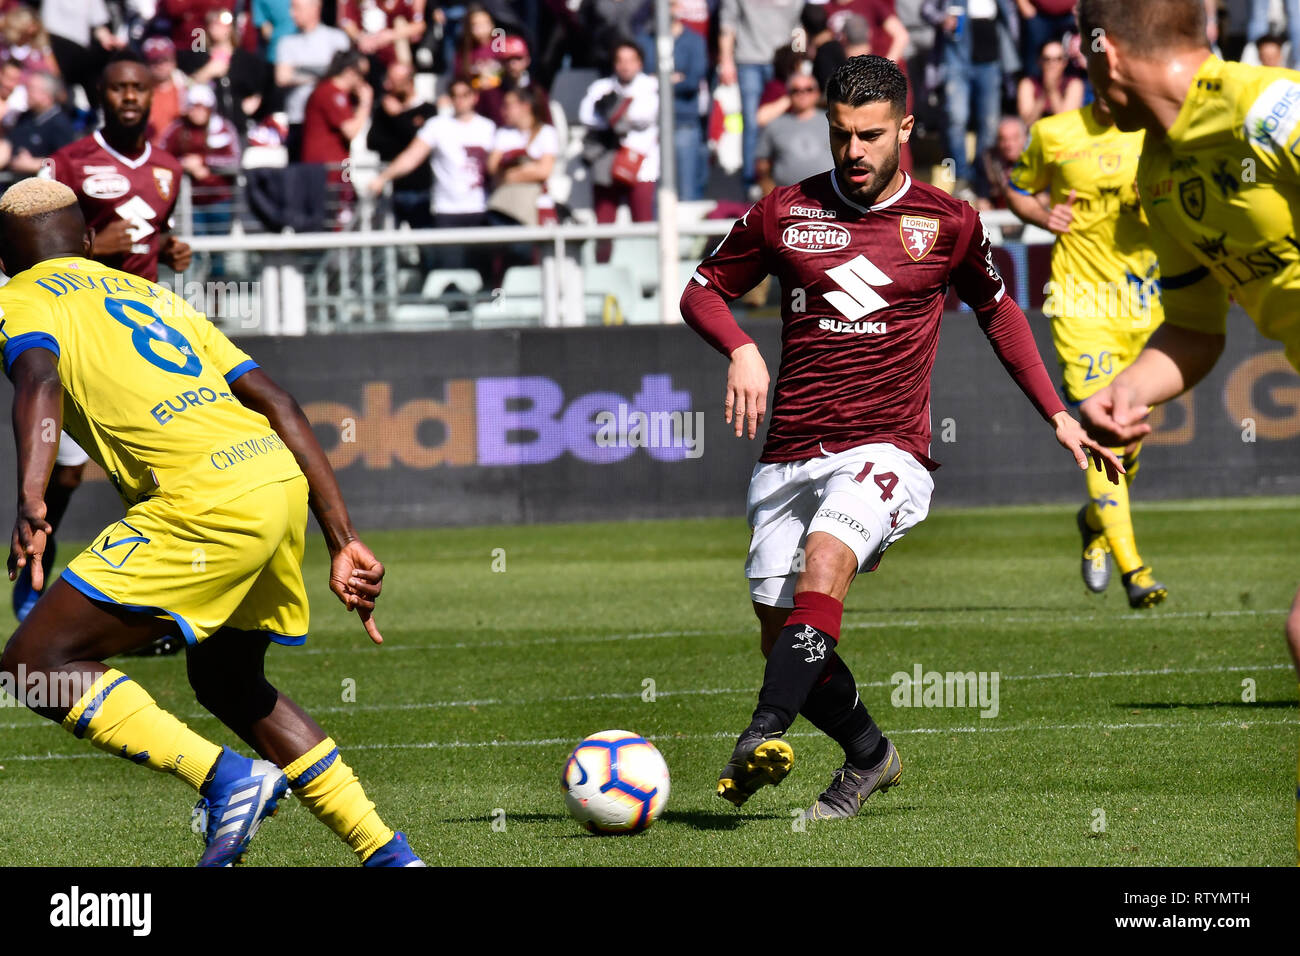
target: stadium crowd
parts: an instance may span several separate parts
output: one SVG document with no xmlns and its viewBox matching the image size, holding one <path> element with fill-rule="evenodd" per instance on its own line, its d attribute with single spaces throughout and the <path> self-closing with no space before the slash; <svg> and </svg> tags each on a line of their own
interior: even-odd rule
<svg viewBox="0 0 1300 956">
<path fill-rule="evenodd" d="M 347 168 L 362 148 L 381 173 L 366 186 L 376 196 L 388 188 L 395 218 L 418 228 L 544 222 L 572 216 L 608 223 L 624 205 L 635 222 L 653 220 L 660 164 L 653 0 L 484 0 L 468 3 L 407 0 L 0 0 L 0 174 L 11 179 L 37 172 L 44 158 L 96 126 L 98 71 L 114 51 L 133 49 L 148 63 L 154 79 L 150 141 L 177 156 L 193 186 L 194 231 L 226 232 L 242 170 L 302 163 L 328 170 L 310 182 L 329 192 L 336 225 L 347 225 L 357 195 Z M 746 200 L 827 167 L 821 88 L 844 58 L 868 51 L 895 59 L 909 72 L 918 129 L 905 153 L 906 167 L 985 208 L 1004 208 L 1007 177 L 1034 120 L 1091 101 L 1070 0 L 673 0 L 675 151 L 679 197 Z M 1300 56 L 1300 0 L 1208 0 L 1211 39 L 1224 57 L 1289 66 Z"/>
</svg>

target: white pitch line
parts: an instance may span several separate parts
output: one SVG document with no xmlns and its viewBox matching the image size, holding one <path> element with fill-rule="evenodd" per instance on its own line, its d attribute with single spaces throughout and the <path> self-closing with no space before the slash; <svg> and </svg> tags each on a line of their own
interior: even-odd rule
<svg viewBox="0 0 1300 956">
<path fill-rule="evenodd" d="M 1155 730 L 1201 730 L 1227 728 L 1248 729 L 1273 726 L 1300 726 L 1298 719 L 1244 721 L 1234 720 L 1210 722 L 1147 722 L 1058 724 L 1040 725 L 929 727 L 890 730 L 890 736 L 1061 731 L 1085 730 L 1096 731 Z M 342 747 L 342 751 L 467 749 L 486 749 L 516 747 L 527 748 L 573 744 L 575 739 L 554 737 L 527 740 L 451 741 L 432 741 L 397 743 L 352 744 Z M 95 750 L 87 753 L 67 754 L 12 755 L 0 758 L 0 766 L 10 762 L 29 762 L 105 758 L 112 756 Z M 668 743 L 678 740 L 701 740 L 732 739 L 735 731 L 720 731 L 708 734 L 647 735 L 647 741 Z M 824 736 L 818 732 L 798 732 L 786 735 L 795 738 L 812 738 Z"/>
<path fill-rule="evenodd" d="M 891 730 L 889 735 L 938 735 L 950 733 L 972 734 L 977 733 L 1088 730 L 1143 730 L 1147 729 L 1198 730 L 1233 727 L 1245 730 L 1261 726 L 1300 726 L 1300 720 L 1294 719 L 1183 723 L 1169 722 L 1085 723 L 1046 725 L 931 727 Z M 573 743 L 567 738 L 547 738 L 534 740 L 510 741 L 434 741 L 392 744 L 385 743 L 352 745 L 341 749 L 352 750 L 423 749 L 484 749 L 502 747 L 539 747 Z M 652 742 L 671 742 L 677 740 L 731 739 L 735 737 L 734 731 L 722 731 L 709 734 L 676 734 L 669 736 L 647 735 L 646 739 Z M 819 732 L 798 732 L 785 735 L 794 738 L 813 738 L 825 736 Z"/>
<path fill-rule="evenodd" d="M 628 700 L 642 698 L 644 691 L 579 694 L 511 700 L 492 698 L 387 704 L 342 704 L 309 707 L 312 713 L 342 714 L 465 708 L 500 705 L 528 705 L 606 700 Z M 1200 668 L 1169 668 L 1117 671 L 1073 672 L 1069 671 L 1000 676 L 1001 681 L 1066 680 L 1082 680 L 1161 676 L 1193 675 L 1288 670 L 1292 665 L 1285 663 L 1248 665 L 1230 665 Z M 758 687 L 704 688 L 656 691 L 656 697 L 714 696 L 757 693 Z M 0 730 L 27 730 L 54 725 L 50 722 L 33 719 L 0 724 Z M 874 689 L 896 686 L 894 681 L 858 681 L 857 688 Z M 213 718 L 207 711 L 195 711 L 176 715 L 187 720 Z"/>
<path fill-rule="evenodd" d="M 721 627 L 713 629 L 685 630 L 670 630 L 624 634 L 542 638 L 512 641 L 501 640 L 485 641 L 470 641 L 422 645 L 383 645 L 382 651 L 398 652 L 476 649 L 487 648 L 510 648 L 567 644 L 612 643 L 637 640 L 739 633 L 734 628 Z M 289 653 L 296 655 L 345 654 L 350 653 L 376 653 L 375 648 L 370 646 L 350 646 L 339 648 L 288 648 Z M 843 625 L 844 630 L 908 627 L 919 627 L 922 623 L 916 619 L 902 621 L 856 622 Z"/>
<path fill-rule="evenodd" d="M 1101 612 L 1075 613 L 1068 609 L 1044 611 L 1038 616 L 999 617 L 996 612 L 975 612 L 962 608 L 935 608 L 927 613 L 936 616 L 955 615 L 983 624 L 990 620 L 998 624 L 1041 624 L 1048 621 L 1066 624 L 1097 620 L 1137 620 L 1154 621 L 1183 618 L 1212 620 L 1223 617 L 1254 616 L 1289 613 L 1290 608 L 1229 610 L 1223 611 L 1189 611 L 1121 613 Z M 512 648 L 569 644 L 589 644 L 722 634 L 749 633 L 747 629 L 724 626 L 710 629 L 674 630 L 607 635 L 591 635 L 515 640 L 468 641 L 419 645 L 403 645 L 385 644 L 378 652 L 417 652 L 495 648 Z M 841 628 L 846 631 L 889 628 L 917 628 L 924 623 L 916 618 L 895 621 L 846 621 Z M 376 653 L 374 646 L 349 646 L 336 648 L 305 647 L 289 648 L 287 652 L 299 656 L 306 655 Z"/>
</svg>

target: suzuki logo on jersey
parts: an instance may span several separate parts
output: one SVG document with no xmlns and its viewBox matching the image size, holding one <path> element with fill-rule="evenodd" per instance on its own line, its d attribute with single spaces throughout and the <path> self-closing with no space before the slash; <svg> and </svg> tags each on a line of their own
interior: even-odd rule
<svg viewBox="0 0 1300 956">
<path fill-rule="evenodd" d="M 826 209 L 802 206 L 793 206 L 789 208 L 789 215 L 800 217 L 807 219 L 836 219 L 838 214 L 835 210 Z"/>
<path fill-rule="evenodd" d="M 836 251 L 847 247 L 851 239 L 848 229 L 835 223 L 809 222 L 794 223 L 786 228 L 783 235 L 783 244 L 789 248 L 800 251 L 815 252 Z"/>
<path fill-rule="evenodd" d="M 883 321 L 869 321 L 847 322 L 839 320 L 826 318 L 819 320 L 818 326 L 820 330 L 838 333 L 865 334 L 885 334 L 887 330 L 887 323 Z"/>
<path fill-rule="evenodd" d="M 904 215 L 900 220 L 900 235 L 905 249 L 912 260 L 920 261 L 931 251 L 937 238 L 939 227 L 939 219 Z"/>
</svg>

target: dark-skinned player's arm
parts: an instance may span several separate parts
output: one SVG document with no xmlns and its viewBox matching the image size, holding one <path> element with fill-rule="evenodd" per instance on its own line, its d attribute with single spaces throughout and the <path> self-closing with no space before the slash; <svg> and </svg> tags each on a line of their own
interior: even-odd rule
<svg viewBox="0 0 1300 956">
<path fill-rule="evenodd" d="M 382 637 L 372 615 L 386 569 L 362 541 L 353 526 L 332 468 L 305 415 L 294 397 L 279 386 L 260 368 L 254 368 L 238 376 L 231 385 L 231 391 L 243 405 L 265 416 L 275 431 L 294 455 L 309 484 L 309 504 L 323 532 L 331 557 L 330 587 L 348 609 L 357 611 L 371 639 L 382 644 Z"/>
<path fill-rule="evenodd" d="M 765 416 L 770 377 L 765 363 L 755 343 L 737 324 L 728 303 L 752 289 L 770 272 L 764 234 L 766 198 L 751 208 L 733 227 L 687 282 L 680 303 L 680 310 L 685 322 L 718 351 L 730 358 L 724 403 L 725 422 L 733 425 L 736 436 L 754 439 Z"/>
<path fill-rule="evenodd" d="M 989 238 L 976 213 L 972 209 L 967 222 L 970 236 L 951 273 L 952 283 L 959 296 L 974 309 L 981 328 L 1004 367 L 1044 419 L 1052 425 L 1057 440 L 1073 457 L 1081 471 L 1089 468 L 1089 457 L 1099 472 L 1104 470 L 1112 483 L 1117 483 L 1124 468 L 1114 453 L 1088 436 L 1082 425 L 1067 412 L 1044 366 L 1024 312 L 1008 293 L 993 264 Z M 963 247 L 959 238 L 958 249 Z"/>
<path fill-rule="evenodd" d="M 16 579 L 18 572 L 31 561 L 32 587 L 39 592 L 44 588 L 42 557 L 48 536 L 53 530 L 46 520 L 45 490 L 56 459 L 61 428 L 63 391 L 55 353 L 43 347 L 31 347 L 24 350 L 13 359 L 9 372 L 14 388 L 12 419 L 17 455 L 17 510 L 7 565 L 10 580 Z"/>
</svg>

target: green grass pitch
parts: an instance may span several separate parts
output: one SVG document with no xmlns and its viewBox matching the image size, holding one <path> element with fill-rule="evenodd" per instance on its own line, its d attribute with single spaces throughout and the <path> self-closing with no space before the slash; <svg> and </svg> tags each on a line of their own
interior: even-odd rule
<svg viewBox="0 0 1300 956">
<path fill-rule="evenodd" d="M 839 864 L 1292 865 L 1298 728 L 1296 686 L 1281 628 L 1299 576 L 1300 502 L 1292 498 L 1139 505 L 1135 518 L 1143 553 L 1172 592 L 1164 607 L 1144 613 L 1129 611 L 1117 579 L 1105 597 L 1087 596 L 1080 581 L 1072 507 L 937 511 L 855 585 L 847 602 L 842 650 L 871 712 L 900 749 L 903 785 L 871 799 L 857 820 L 799 831 L 790 812 L 816 799 L 840 753 L 800 718 L 791 731 L 796 767 L 781 787 L 764 789 L 740 812 L 713 796 L 714 781 L 753 706 L 762 670 L 741 564 L 748 534 L 742 520 L 721 520 L 392 532 L 366 536 L 389 569 L 379 617 L 387 643 L 377 649 L 327 590 L 324 548 L 314 542 L 307 565 L 316 623 L 306 648 L 271 650 L 268 674 L 330 730 L 390 825 L 405 830 L 430 865 L 692 865 Z M 0 865 L 192 865 L 201 848 L 189 825 L 190 791 L 178 782 L 108 756 L 17 707 L 0 708 Z M 565 814 L 558 781 L 566 752 L 584 735 L 615 727 L 654 738 L 673 774 L 666 815 L 645 835 L 608 838 L 588 837 Z M 977 709 L 893 707 L 890 675 L 923 670 L 999 673 L 999 713 L 983 719 Z M 248 865 L 349 865 L 351 853 L 291 800 L 252 843 Z M 165 706 L 220 742 L 237 742 L 193 702 L 179 657 L 118 661 Z"/>
</svg>

